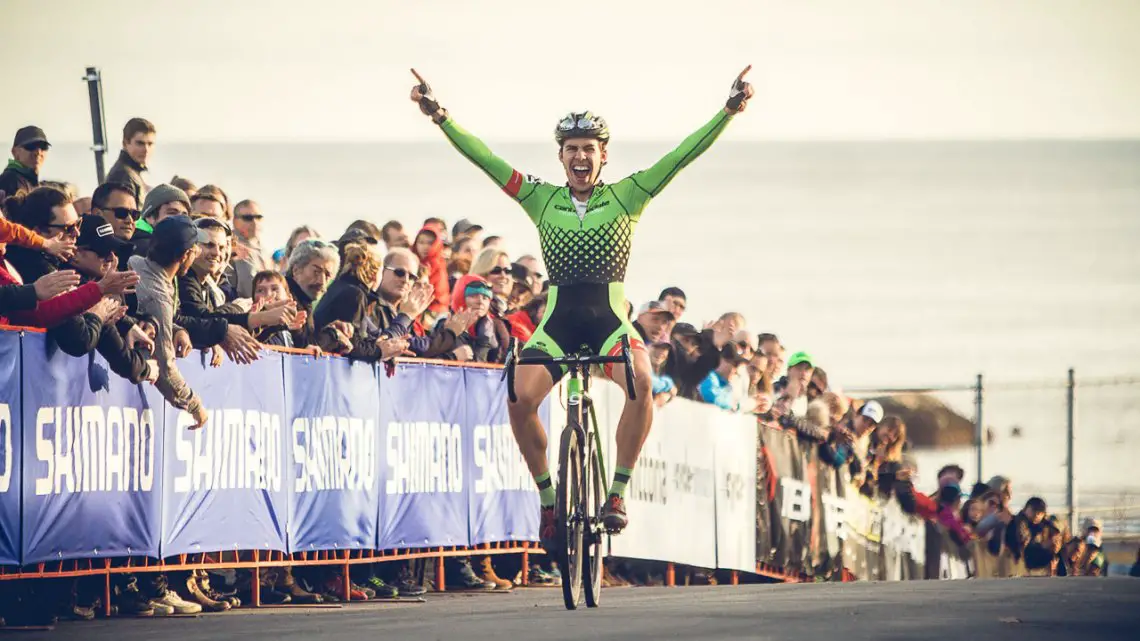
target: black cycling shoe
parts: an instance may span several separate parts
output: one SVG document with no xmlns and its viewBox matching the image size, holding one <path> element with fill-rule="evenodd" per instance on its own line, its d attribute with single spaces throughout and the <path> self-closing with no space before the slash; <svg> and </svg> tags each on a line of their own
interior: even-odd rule
<svg viewBox="0 0 1140 641">
<path fill-rule="evenodd" d="M 614 495 L 610 495 L 602 509 L 601 514 L 603 523 L 607 531 L 612 534 L 620 533 L 628 524 L 628 518 L 624 506 L 624 501 L 620 496 Z"/>
</svg>

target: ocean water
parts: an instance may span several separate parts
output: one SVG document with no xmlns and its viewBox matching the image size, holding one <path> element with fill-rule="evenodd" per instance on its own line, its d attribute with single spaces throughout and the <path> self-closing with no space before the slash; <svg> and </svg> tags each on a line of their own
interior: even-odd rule
<svg viewBox="0 0 1140 641">
<path fill-rule="evenodd" d="M 1140 373 L 1140 141 L 1056 142 L 735 142 L 730 131 L 704 156 L 682 172 L 646 211 L 637 230 L 627 289 L 635 303 L 654 296 L 666 285 L 682 286 L 690 296 L 687 320 L 699 325 L 730 309 L 745 313 L 751 331 L 775 331 L 792 351 L 808 350 L 844 388 L 938 384 L 971 385 L 979 372 L 996 387 L 986 395 L 985 421 L 996 438 L 984 467 L 985 476 L 1002 472 L 1052 496 L 1064 486 L 1065 390 L 1056 386 L 1072 366 L 1081 381 Z M 353 219 L 398 220 L 415 227 L 427 216 L 474 219 L 503 237 L 514 255 L 537 252 L 537 234 L 520 209 L 443 141 L 411 144 L 163 144 L 160 138 L 149 179 L 153 185 L 177 174 L 223 186 L 233 199 L 258 199 L 267 215 L 269 242 L 281 245 L 292 227 L 309 223 L 333 238 Z M 1079 389 L 1077 468 L 1078 485 L 1100 501 L 1140 485 L 1132 460 L 1140 453 L 1140 381 Z M 94 185 L 93 160 L 83 144 L 60 144 L 53 149 L 44 176 L 74 181 L 88 194 Z M 557 182 L 562 174 L 552 143 L 494 145 L 495 150 L 521 170 Z M 618 142 L 613 143 L 604 176 L 617 178 L 651 163 L 672 146 L 672 142 Z M 972 418 L 973 393 L 942 394 L 948 404 Z M 998 382 L 1040 381 L 1033 389 L 997 389 Z"/>
</svg>

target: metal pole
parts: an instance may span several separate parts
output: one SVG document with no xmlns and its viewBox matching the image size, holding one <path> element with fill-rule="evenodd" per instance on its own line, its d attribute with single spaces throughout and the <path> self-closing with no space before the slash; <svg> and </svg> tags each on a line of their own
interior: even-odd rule
<svg viewBox="0 0 1140 641">
<path fill-rule="evenodd" d="M 1070 532 L 1076 533 L 1077 521 L 1077 516 L 1075 508 L 1075 475 L 1074 468 L 1075 460 L 1074 456 L 1075 404 L 1075 370 L 1071 367 L 1068 371 L 1067 392 L 1067 502 L 1069 525 Z"/>
<path fill-rule="evenodd" d="M 92 149 L 94 153 L 97 178 L 98 183 L 102 184 L 105 178 L 104 157 L 106 150 L 106 139 L 101 81 L 101 75 L 98 69 L 94 67 L 87 67 L 83 80 L 87 82 L 93 130 L 93 145 Z"/>
<path fill-rule="evenodd" d="M 978 374 L 976 379 L 975 394 L 976 392 L 975 403 L 975 436 L 977 480 L 978 484 L 984 482 L 983 471 L 983 450 L 985 434 L 984 434 L 983 411 L 983 374 Z"/>
</svg>

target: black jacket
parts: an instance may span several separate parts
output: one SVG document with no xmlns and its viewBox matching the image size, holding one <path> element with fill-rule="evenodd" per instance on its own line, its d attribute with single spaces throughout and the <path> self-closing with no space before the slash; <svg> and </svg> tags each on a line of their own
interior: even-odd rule
<svg viewBox="0 0 1140 641">
<path fill-rule="evenodd" d="M 285 275 L 286 283 L 299 312 L 304 311 L 307 316 L 305 323 L 300 329 L 291 332 L 293 345 L 299 347 L 305 347 L 315 344 L 313 305 L 313 299 L 296 283 L 291 274 Z"/>
<path fill-rule="evenodd" d="M 352 349 L 348 355 L 351 358 L 374 362 L 380 359 L 381 351 L 375 344 L 378 337 L 380 328 L 373 327 L 369 321 L 370 309 L 381 301 L 377 293 L 371 290 L 353 274 L 346 272 L 336 278 L 319 301 L 313 314 L 313 325 L 317 334 L 317 344 L 327 351 L 332 351 L 335 342 L 331 333 L 323 329 L 334 321 L 343 321 L 353 326 Z"/>
<path fill-rule="evenodd" d="M 218 311 L 207 287 L 198 277 L 193 266 L 190 270 L 185 276 L 178 279 L 178 309 L 175 315 L 175 324 L 187 330 L 194 347 L 200 349 L 211 347 L 222 342 L 231 323 L 248 328 L 248 313 L 226 313 Z"/>
<path fill-rule="evenodd" d="M 134 320 L 127 316 L 117 325 L 107 325 L 100 323 L 100 331 L 96 345 L 96 349 L 106 360 L 112 372 L 134 384 L 141 382 L 149 372 L 149 366 L 147 362 L 151 355 L 140 349 L 128 349 L 124 335 L 135 325 Z M 83 277 L 81 283 L 91 282 L 89 278 Z"/>
<path fill-rule="evenodd" d="M 505 362 L 511 336 L 509 327 L 503 319 L 489 315 L 476 322 L 472 328 L 457 337 L 444 327 L 446 319 L 438 321 L 431 336 L 442 339 L 449 338 L 454 341 L 454 346 L 443 352 L 427 355 L 416 354 L 425 357 L 436 357 L 454 361 L 455 357 L 452 352 L 457 346 L 466 345 L 471 347 L 474 355 L 473 362 L 500 363 Z"/>
<path fill-rule="evenodd" d="M 116 182 L 128 185 L 133 188 L 137 201 L 140 206 L 144 203 L 147 188 L 140 174 L 147 169 L 132 160 L 125 150 L 121 150 L 119 157 L 109 171 L 104 182 Z"/>
<path fill-rule="evenodd" d="M 13 166 L 10 162 L 9 164 L 0 175 L 0 191 L 2 191 L 9 197 L 25 194 L 31 191 L 37 187 L 39 183 L 38 176 L 29 169 L 23 167 L 19 168 Z"/>
<path fill-rule="evenodd" d="M 0 316 L 4 316 L 13 311 L 22 311 L 35 309 L 38 304 L 38 298 L 33 285 L 4 285 L 0 287 Z"/>
<path fill-rule="evenodd" d="M 47 337 L 56 343 L 63 352 L 73 356 L 83 356 L 96 349 L 103 327 L 102 319 L 91 313 L 84 313 L 71 317 L 60 324 L 47 330 Z M 59 264 L 55 259 L 41 251 L 11 244 L 7 249 L 6 258 L 17 271 L 25 283 L 33 283 L 43 276 L 58 270 Z"/>
<path fill-rule="evenodd" d="M 461 343 L 452 331 L 443 328 L 440 323 L 429 333 L 425 333 L 425 329 L 405 314 L 399 312 L 396 307 L 381 298 L 373 311 L 372 319 L 383 337 L 403 337 L 409 340 L 409 349 L 419 358 L 453 358 L 449 353 Z"/>
<path fill-rule="evenodd" d="M 665 367 L 665 373 L 672 377 L 678 388 L 679 395 L 693 400 L 698 400 L 698 389 L 701 383 L 720 363 L 720 351 L 713 341 L 713 330 L 704 330 L 699 337 L 699 347 L 694 357 L 689 357 L 678 341 L 673 341 L 673 347 L 667 357 Z"/>
</svg>

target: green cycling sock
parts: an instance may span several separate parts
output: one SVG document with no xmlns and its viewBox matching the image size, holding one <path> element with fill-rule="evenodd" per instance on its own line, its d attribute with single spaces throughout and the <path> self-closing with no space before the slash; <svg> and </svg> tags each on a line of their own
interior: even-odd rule
<svg viewBox="0 0 1140 641">
<path fill-rule="evenodd" d="M 540 494 L 540 504 L 543 508 L 555 506 L 556 501 L 556 493 L 552 483 L 549 470 L 534 478 Z"/>
<path fill-rule="evenodd" d="M 612 484 L 609 492 L 609 496 L 614 496 L 623 497 L 627 485 L 630 479 L 632 472 L 632 468 L 617 466 L 615 472 Z"/>
</svg>

